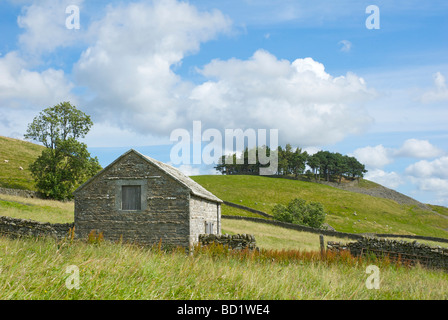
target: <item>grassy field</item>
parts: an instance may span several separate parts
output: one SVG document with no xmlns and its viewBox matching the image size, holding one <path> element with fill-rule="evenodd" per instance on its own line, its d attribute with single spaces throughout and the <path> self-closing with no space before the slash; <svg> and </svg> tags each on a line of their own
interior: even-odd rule
<svg viewBox="0 0 448 320">
<path fill-rule="evenodd" d="M 59 223 L 69 223 L 74 221 L 74 202 L 64 202 L 31 198 L 25 198 L 23 197 L 0 194 L 0 216 L 7 216 L 22 219 L 29 219 L 42 222 Z"/>
<path fill-rule="evenodd" d="M 414 267 L 399 266 L 385 261 L 365 261 L 347 255 L 337 256 L 329 255 L 325 260 L 320 256 L 318 235 L 247 221 L 222 219 L 223 233 L 254 233 L 260 251 L 249 253 L 230 253 L 218 248 L 199 250 L 190 255 L 178 250 L 166 252 L 153 248 L 144 248 L 118 243 L 103 242 L 95 244 L 88 243 L 86 239 L 64 240 L 23 238 L 14 240 L 0 236 L 0 299 L 186 299 L 233 299 L 237 300 L 280 299 L 385 299 L 448 299 L 448 273 Z M 314 183 L 254 176 L 198 176 L 192 178 L 221 198 L 269 213 L 276 203 L 285 203 L 296 197 L 322 202 L 328 213 L 327 222 L 339 231 L 354 232 L 382 232 L 427 235 L 446 237 L 448 208 L 431 206 L 433 212 L 398 204 L 393 201 L 350 192 Z M 28 164 L 40 154 L 41 147 L 17 140 L 0 137 L 0 178 L 0 186 L 33 190 Z M 0 215 L 53 223 L 73 222 L 73 203 L 0 195 Z M 374 264 L 380 268 L 380 288 L 371 290 L 366 287 L 366 266 Z M 67 285 L 70 275 L 67 271 L 69 266 L 75 266 L 79 272 L 79 289 L 70 289 Z M 230 215 L 259 216 L 243 210 L 223 205 L 222 213 Z M 375 186 L 365 180 L 362 185 L 367 188 Z M 348 241 L 325 236 L 325 240 Z M 26 170 L 18 170 L 20 165 Z"/>
<path fill-rule="evenodd" d="M 327 213 L 326 222 L 338 231 L 354 233 L 363 233 L 368 232 L 423 235 L 448 238 L 448 219 L 442 215 L 448 215 L 446 208 L 434 206 L 437 212 L 421 209 L 415 206 L 401 205 L 395 201 L 347 191 L 316 183 L 259 176 L 228 176 L 215 175 L 211 176 L 194 176 L 193 179 L 222 199 L 269 213 L 276 203 L 281 203 L 285 204 L 295 197 L 303 198 L 309 201 L 317 201 L 323 204 Z M 223 206 L 222 214 L 235 214 L 234 208 Z"/>
<path fill-rule="evenodd" d="M 241 221 L 226 219 L 222 219 L 223 233 L 235 234 L 239 234 L 247 233 L 255 235 L 259 247 L 267 249 L 289 249 L 312 250 L 319 250 L 319 244 L 318 236 L 312 233 L 295 231 L 275 226 L 246 221 Z M 73 202 L 63 202 L 5 195 L 0 195 L 0 215 L 23 219 L 30 219 L 41 222 L 60 223 L 70 223 L 74 221 L 74 206 Z M 325 240 L 344 241 L 347 239 L 329 238 Z M 242 210 L 238 214 L 243 214 L 246 212 Z"/>
<path fill-rule="evenodd" d="M 44 147 L 36 144 L 15 139 L 0 136 L 0 187 L 31 190 L 34 190 L 34 185 L 32 177 L 28 167 L 41 153 Z M 24 169 L 20 171 L 19 166 Z M 8 160 L 7 164 L 4 160 Z"/>
<path fill-rule="evenodd" d="M 267 224 L 257 223 L 249 221 L 240 220 L 222 219 L 223 233 L 234 234 L 250 234 L 254 235 L 257 242 L 257 246 L 261 248 L 276 250 L 290 250 L 317 251 L 320 249 L 319 236 L 318 234 L 306 232 L 300 232 L 293 230 Z M 346 238 L 330 237 L 324 237 L 325 241 L 339 241 L 344 242 L 353 241 Z"/>
<path fill-rule="evenodd" d="M 86 239 L 64 240 L 23 238 L 14 240 L 0 236 L 0 299 L 36 299 L 40 300 L 79 299 L 87 300 L 96 299 L 208 299 L 253 300 L 326 299 L 330 300 L 361 299 L 448 299 L 448 276 L 446 272 L 399 266 L 383 261 L 364 261 L 345 255 L 339 257 L 330 255 L 325 259 L 320 258 L 318 235 L 253 222 L 223 219 L 222 228 L 225 233 L 249 233 L 255 235 L 260 252 L 232 254 L 216 248 L 198 250 L 191 256 L 182 251 L 163 252 L 155 248 L 146 248 L 104 241 L 99 244 L 89 244 Z M 73 221 L 73 202 L 62 202 L 0 195 L 0 214 L 19 218 L 61 223 Z M 380 268 L 380 289 L 370 289 L 366 288 L 366 266 L 374 264 Z M 71 287 L 69 266 L 75 266 L 79 272 L 79 290 Z M 325 237 L 326 241 L 332 240 L 343 241 L 347 240 Z"/>
<path fill-rule="evenodd" d="M 186 299 L 233 299 L 237 300 L 280 299 L 418 299 L 448 299 L 448 274 L 440 271 L 428 271 L 419 267 L 409 268 L 378 261 L 364 261 L 345 256 L 330 256 L 325 260 L 313 252 L 263 250 L 258 253 L 228 253 L 216 248 L 198 251 L 190 256 L 181 251 L 165 252 L 159 250 L 105 242 L 98 244 L 89 244 L 85 241 L 59 242 L 49 239 L 29 239 L 13 240 L 0 238 L 0 299 L 88 299 Z M 368 289 L 366 285 L 366 267 L 373 263 L 379 267 L 380 289 Z M 79 270 L 79 289 L 73 288 L 76 282 L 71 266 Z"/>
</svg>

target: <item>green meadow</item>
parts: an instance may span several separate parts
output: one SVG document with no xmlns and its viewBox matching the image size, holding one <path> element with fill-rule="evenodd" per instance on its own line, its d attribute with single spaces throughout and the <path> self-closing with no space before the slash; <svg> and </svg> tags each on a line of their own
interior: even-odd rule
<svg viewBox="0 0 448 320">
<path fill-rule="evenodd" d="M 151 248 L 122 243 L 84 239 L 21 238 L 16 240 L 0 236 L 0 300 L 135 299 L 213 299 L 255 300 L 262 299 L 357 300 L 422 299 L 431 300 L 448 299 L 448 272 L 424 269 L 419 266 L 410 267 L 385 260 L 359 259 L 346 254 L 321 256 L 318 235 L 250 221 L 222 219 L 222 231 L 230 234 L 247 233 L 255 235 L 260 251 L 227 251 L 221 247 L 197 248 L 189 255 L 183 250 L 164 251 L 156 246 Z M 447 238 L 448 220 L 448 208 L 433 205 L 429 211 L 413 206 L 400 205 L 394 201 L 342 190 L 324 185 L 309 182 L 257 176 L 197 176 L 192 178 L 222 199 L 269 213 L 275 204 L 288 202 L 295 197 L 322 202 L 327 212 L 326 222 L 339 231 L 356 233 L 363 232 L 414 234 Z M 40 153 L 41 147 L 17 140 L 0 137 L 0 186 L 33 190 L 32 180 L 27 167 Z M 21 197 L 0 194 L 0 215 L 53 223 L 73 223 L 74 203 Z M 368 279 L 367 267 L 373 264 L 379 267 L 379 289 L 369 289 L 366 283 Z M 223 205 L 222 214 L 261 217 L 247 211 Z M 72 267 L 77 269 L 79 287 L 72 288 Z M 366 188 L 376 187 L 374 183 L 364 180 L 359 185 Z M 325 241 L 349 241 L 343 238 L 325 237 Z"/>
<path fill-rule="evenodd" d="M 310 201 L 317 201 L 322 203 L 327 214 L 326 222 L 338 231 L 353 233 L 386 233 L 420 235 L 448 238 L 448 208 L 432 206 L 433 210 L 425 210 L 413 205 L 403 205 L 391 200 L 348 191 L 321 184 L 296 180 L 258 176 L 240 175 L 229 176 L 223 175 L 193 176 L 192 178 L 223 200 L 239 204 L 271 214 L 272 208 L 278 203 L 286 204 L 291 200 L 297 197 Z M 221 214 L 241 215 L 241 210 L 224 206 Z M 372 187 L 373 182 L 364 182 L 365 187 Z"/>
</svg>

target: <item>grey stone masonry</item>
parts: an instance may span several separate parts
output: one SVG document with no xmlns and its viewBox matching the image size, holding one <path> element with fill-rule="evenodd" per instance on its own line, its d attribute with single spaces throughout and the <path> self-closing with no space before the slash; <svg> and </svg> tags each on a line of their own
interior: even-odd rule
<svg viewBox="0 0 448 320">
<path fill-rule="evenodd" d="M 378 257 L 385 256 L 389 257 L 392 260 L 401 260 L 401 261 L 412 265 L 418 263 L 426 267 L 443 269 L 448 271 L 448 248 L 444 248 L 439 246 L 431 246 L 413 241 L 413 242 L 397 240 L 381 239 L 370 237 L 365 237 L 355 242 L 344 243 L 327 241 L 327 251 L 339 252 L 347 250 L 354 256 L 363 256 L 374 255 Z"/>
<path fill-rule="evenodd" d="M 200 244 L 205 246 L 209 245 L 213 243 L 222 245 L 227 246 L 231 249 L 245 249 L 247 248 L 252 250 L 257 249 L 256 242 L 254 235 L 246 234 L 238 234 L 234 235 L 224 234 L 220 235 L 208 234 L 199 234 L 199 240 Z"/>
<path fill-rule="evenodd" d="M 0 194 L 4 194 L 8 195 L 17 196 L 28 198 L 38 198 L 40 197 L 38 193 L 34 191 L 18 189 L 13 189 L 0 187 Z"/>
<path fill-rule="evenodd" d="M 28 236 L 34 237 L 45 236 L 49 236 L 54 238 L 61 239 L 69 236 L 69 232 L 73 227 L 74 223 L 58 224 L 53 224 L 45 222 L 40 222 L 27 219 L 20 219 L 9 217 L 4 216 L 0 216 L 0 234 L 3 235 L 9 236 L 13 238 Z"/>
<path fill-rule="evenodd" d="M 160 242 L 164 245 L 188 247 L 198 242 L 198 235 L 206 232 L 206 227 L 213 225 L 212 233 L 220 233 L 220 206 L 222 201 L 176 169 L 141 154 L 134 150 L 130 150 L 124 154 L 75 191 L 75 235 L 82 238 L 87 236 L 93 229 L 98 233 L 102 232 L 105 239 L 114 241 L 120 240 L 150 245 Z M 136 210 L 129 210 L 123 209 L 122 186 L 135 186 L 139 191 L 138 198 L 133 200 L 139 202 Z"/>
</svg>

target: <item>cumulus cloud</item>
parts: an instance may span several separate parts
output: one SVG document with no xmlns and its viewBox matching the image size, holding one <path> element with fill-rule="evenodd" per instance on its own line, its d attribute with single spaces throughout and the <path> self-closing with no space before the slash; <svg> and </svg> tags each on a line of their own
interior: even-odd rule
<svg viewBox="0 0 448 320">
<path fill-rule="evenodd" d="M 85 92 L 80 103 L 96 121 L 140 134 L 167 136 L 176 128 L 190 128 L 194 120 L 201 120 L 205 129 L 212 127 L 221 130 L 228 128 L 279 129 L 280 144 L 298 140 L 303 147 L 329 144 L 340 141 L 349 134 L 362 132 L 372 121 L 363 105 L 375 94 L 360 77 L 350 72 L 341 76 L 333 76 L 326 72 L 324 65 L 310 58 L 298 59 L 291 61 L 279 59 L 267 51 L 257 50 L 249 59 L 214 60 L 197 70 L 206 80 L 199 84 L 190 83 L 174 72 L 175 67 L 181 65 L 184 58 L 199 51 L 202 44 L 230 31 L 232 27 L 231 20 L 217 10 L 201 11 L 191 4 L 174 0 L 115 4 L 108 6 L 104 13 L 88 25 L 81 20 L 83 32 L 71 38 L 65 24 L 65 7 L 70 4 L 82 6 L 85 1 L 45 0 L 37 3 L 31 1 L 24 8 L 18 22 L 24 31 L 19 38 L 23 51 L 39 54 L 52 52 L 60 47 L 73 46 L 81 39 L 87 47 L 73 67 L 73 73 L 70 77 L 61 70 L 48 69 L 37 73 L 23 64 L 24 59 L 11 53 L 0 60 L 6 72 L 0 73 L 0 99 L 25 99 L 40 107 L 74 99 L 73 89 L 81 88 Z"/>
<path fill-rule="evenodd" d="M 407 167 L 405 172 L 420 191 L 429 192 L 433 194 L 438 198 L 437 202 L 443 205 L 448 205 L 448 156 L 443 156 L 432 161 L 422 160 Z"/>
<path fill-rule="evenodd" d="M 184 80 L 172 70 L 181 63 L 184 57 L 199 50 L 201 44 L 231 30 L 231 21 L 218 11 L 201 12 L 191 5 L 174 1 L 157 1 L 153 4 L 137 3 L 110 7 L 104 17 L 90 26 L 88 33 L 96 35 L 96 39 L 84 52 L 74 68 L 77 83 L 87 88 L 93 98 L 85 103 L 97 120 L 114 121 L 121 127 L 129 127 L 139 133 L 166 135 L 176 128 L 190 128 L 194 120 L 201 120 L 204 127 L 213 127 L 222 131 L 226 128 L 279 128 L 280 143 L 299 141 L 302 146 L 321 145 L 339 141 L 349 134 L 361 132 L 371 121 L 363 105 L 374 93 L 367 86 L 363 79 L 351 73 L 336 78 L 328 74 L 322 64 L 310 58 L 298 59 L 294 61 L 280 60 L 268 52 L 259 49 L 248 60 L 230 59 L 226 61 L 214 60 L 197 71 L 207 79 L 202 84 L 194 85 Z"/>
<path fill-rule="evenodd" d="M 267 51 L 259 50 L 248 60 L 230 59 L 226 61 L 215 60 L 206 65 L 200 72 L 209 79 L 213 79 L 195 87 L 192 91 L 190 98 L 193 104 L 189 115 L 190 119 L 194 113 L 201 114 L 201 118 L 217 127 L 258 128 L 279 128 L 280 143 L 299 141 L 303 147 L 333 143 L 342 140 L 347 134 L 359 132 L 372 121 L 363 107 L 363 103 L 375 94 L 367 88 L 363 79 L 351 73 L 344 76 L 334 77 L 325 71 L 324 65 L 310 58 L 298 59 L 291 62 L 287 60 L 280 60 Z"/>
<path fill-rule="evenodd" d="M 382 145 L 364 147 L 356 149 L 353 153 L 358 160 L 366 165 L 367 168 L 380 169 L 393 162 L 400 157 L 404 157 L 418 159 L 429 159 L 434 158 L 443 154 L 442 150 L 436 147 L 426 140 L 412 139 L 408 139 L 398 148 L 387 148 Z"/>
<path fill-rule="evenodd" d="M 39 66 L 40 55 L 45 52 L 49 52 L 62 45 L 69 45 L 73 39 L 64 31 L 68 31 L 65 27 L 65 3 L 69 2 L 61 0 L 55 1 L 44 0 L 37 3 L 30 1 L 15 1 L 15 3 L 24 5 L 20 15 L 16 21 L 23 30 L 18 39 L 18 47 L 16 51 L 11 51 L 0 57 L 0 115 L 3 120 L 0 126 L 2 134 L 18 136 L 24 133 L 26 126 L 38 112 L 44 108 L 57 104 L 63 101 L 70 101 L 76 105 L 78 101 L 77 97 L 71 91 L 76 87 L 63 70 Z M 77 4 L 81 5 L 82 1 L 78 0 L 70 0 L 70 4 Z"/>
<path fill-rule="evenodd" d="M 4 107 L 16 108 L 31 105 L 36 105 L 40 106 L 50 104 L 56 104 L 72 96 L 70 92 L 74 85 L 68 81 L 63 71 L 50 68 L 40 72 L 30 70 L 25 60 L 19 56 L 17 52 L 11 52 L 0 58 L 0 104 Z"/>
<path fill-rule="evenodd" d="M 448 156 L 444 156 L 431 161 L 423 160 L 413 164 L 407 167 L 405 172 L 409 175 L 413 176 L 417 178 L 435 178 L 448 179 Z"/>
<path fill-rule="evenodd" d="M 441 155 L 443 152 L 442 150 L 436 147 L 426 140 L 408 139 L 404 143 L 399 149 L 395 151 L 395 156 L 418 158 L 425 159 L 429 158 L 433 158 Z"/>
<path fill-rule="evenodd" d="M 442 101 L 448 101 L 448 88 L 446 84 L 446 80 L 444 76 L 440 72 L 438 72 L 433 75 L 434 80 L 434 88 L 431 90 L 426 92 L 422 95 L 421 100 L 422 102 L 427 103 Z"/>
<path fill-rule="evenodd" d="M 394 172 L 387 172 L 380 169 L 374 169 L 376 170 L 369 171 L 365 176 L 366 179 L 373 181 L 382 185 L 389 188 L 394 189 L 404 183 L 403 179 L 402 179 L 398 173 Z"/>
<path fill-rule="evenodd" d="M 366 165 L 366 167 L 373 168 L 381 168 L 390 163 L 394 161 L 392 156 L 393 150 L 389 148 L 386 148 L 382 145 L 378 145 L 373 147 L 371 146 L 356 149 L 353 153 L 356 158 L 362 163 Z"/>
<path fill-rule="evenodd" d="M 18 17 L 18 25 L 25 30 L 19 37 L 19 42 L 26 52 L 38 55 L 44 52 L 51 52 L 59 47 L 66 47 L 72 45 L 80 40 L 84 36 L 79 32 L 68 32 L 66 25 L 66 20 L 69 16 L 66 12 L 66 8 L 70 5 L 75 5 L 82 9 L 83 0 L 43 0 L 24 6 L 22 10 L 22 14 Z"/>
<path fill-rule="evenodd" d="M 84 52 L 74 68 L 78 83 L 88 88 L 94 98 L 86 102 L 98 119 L 104 119 L 118 122 L 122 127 L 129 127 L 139 132 L 159 134 L 166 134 L 175 128 L 186 126 L 185 117 L 186 101 L 191 85 L 185 82 L 171 69 L 181 63 L 184 56 L 198 51 L 201 43 L 207 41 L 228 30 L 231 21 L 218 11 L 200 12 L 190 4 L 173 1 L 156 1 L 152 3 L 133 3 L 109 8 L 105 16 L 90 26 L 89 34 L 95 34 L 97 38 Z"/>
</svg>

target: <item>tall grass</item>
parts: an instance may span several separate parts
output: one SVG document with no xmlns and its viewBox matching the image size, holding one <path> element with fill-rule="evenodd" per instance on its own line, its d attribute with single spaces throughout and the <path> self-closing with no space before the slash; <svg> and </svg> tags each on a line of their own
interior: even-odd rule
<svg viewBox="0 0 448 320">
<path fill-rule="evenodd" d="M 57 241 L 50 239 L 21 239 L 15 240 L 0 238 L 0 299 L 212 299 L 379 299 L 446 299 L 448 290 L 448 275 L 444 272 L 425 270 L 418 267 L 411 268 L 374 261 L 366 261 L 345 255 L 340 256 L 332 255 L 322 258 L 318 252 L 293 250 L 261 250 L 257 252 L 242 251 L 236 252 L 227 251 L 220 247 L 196 248 L 191 255 L 182 250 L 165 251 L 157 247 L 143 248 L 133 245 L 112 243 L 105 241 L 90 244 L 86 241 L 76 240 Z M 376 262 L 380 268 L 380 290 L 370 290 L 366 288 L 366 265 Z M 79 268 L 80 289 L 70 289 L 65 285 L 68 278 L 67 267 L 73 265 Z"/>
</svg>

